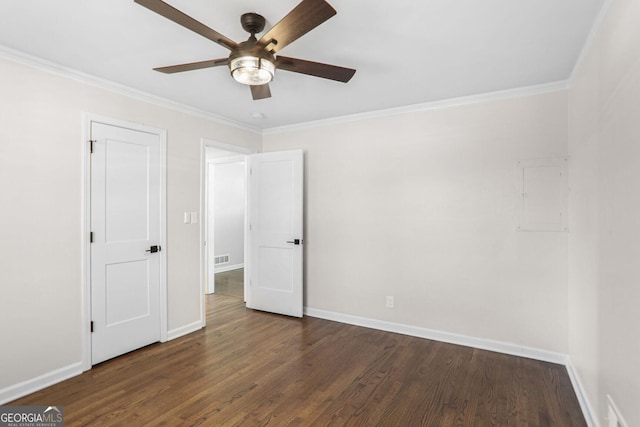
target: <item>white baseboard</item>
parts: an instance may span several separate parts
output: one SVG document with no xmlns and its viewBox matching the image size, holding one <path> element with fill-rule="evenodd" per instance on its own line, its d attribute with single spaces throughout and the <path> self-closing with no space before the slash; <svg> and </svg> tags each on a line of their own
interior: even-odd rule
<svg viewBox="0 0 640 427">
<path fill-rule="evenodd" d="M 588 426 L 591 427 L 601 427 L 596 413 L 590 403 L 586 391 L 582 385 L 580 378 L 570 358 L 567 356 L 566 368 L 574 390 L 579 403 Z"/>
<path fill-rule="evenodd" d="M 214 273 L 220 273 L 238 269 L 244 268 L 244 263 L 240 263 L 240 264 L 229 265 L 227 266 L 215 267 L 215 269 Z"/>
<path fill-rule="evenodd" d="M 589 427 L 600 427 L 597 416 L 591 405 L 577 373 L 569 357 L 564 354 L 503 342 L 473 337 L 419 327 L 367 318 L 323 310 L 305 307 L 304 314 L 313 317 L 359 326 L 460 345 L 565 365 L 574 390 L 586 421 Z M 81 361 L 19 383 L 0 389 L 0 405 L 4 404 L 75 376 L 83 373 Z M 167 339 L 172 340 L 196 331 L 202 329 L 203 325 L 201 321 L 197 321 L 190 324 L 168 331 Z"/>
<path fill-rule="evenodd" d="M 308 316 L 359 326 L 443 342 L 486 350 L 558 364 L 565 365 L 575 393 L 588 426 L 593 427 L 600 427 L 596 414 L 590 404 L 585 391 L 574 368 L 568 355 L 560 353 L 504 342 L 472 337 L 414 326 L 384 321 L 317 309 L 305 306 L 304 313 Z"/>
<path fill-rule="evenodd" d="M 190 324 L 185 325 L 181 327 L 171 330 L 167 331 L 167 341 L 169 341 L 199 330 L 203 328 L 203 321 L 197 321 Z"/>
<path fill-rule="evenodd" d="M 82 362 L 78 362 L 31 379 L 0 389 L 0 405 L 7 403 L 50 386 L 58 383 L 75 376 L 83 373 Z M 201 321 L 197 321 L 190 324 L 168 331 L 167 336 L 167 340 L 172 340 L 195 331 L 202 329 L 203 325 Z"/>
<path fill-rule="evenodd" d="M 478 338 L 419 327 L 367 318 L 305 307 L 304 313 L 309 316 L 365 327 L 438 341 L 497 352 L 559 364 L 565 364 L 568 357 L 564 354 L 510 343 Z"/>
<path fill-rule="evenodd" d="M 57 369 L 34 378 L 0 389 L 0 405 L 10 402 L 19 398 L 35 392 L 52 385 L 78 375 L 82 373 L 82 362 L 77 362 L 65 367 Z M 41 404 L 46 405 L 47 401 Z"/>
</svg>

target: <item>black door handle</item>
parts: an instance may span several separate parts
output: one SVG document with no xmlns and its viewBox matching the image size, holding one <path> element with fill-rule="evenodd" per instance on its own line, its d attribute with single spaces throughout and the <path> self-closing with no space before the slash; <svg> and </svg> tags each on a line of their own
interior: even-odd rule
<svg viewBox="0 0 640 427">
<path fill-rule="evenodd" d="M 287 243 L 292 243 L 296 245 L 300 245 L 301 244 L 301 240 L 299 239 L 295 239 L 292 241 L 287 241 Z"/>
<path fill-rule="evenodd" d="M 161 248 L 159 245 L 153 245 L 155 246 L 150 246 L 150 248 L 144 252 L 154 253 L 158 252 L 162 249 Z"/>
</svg>

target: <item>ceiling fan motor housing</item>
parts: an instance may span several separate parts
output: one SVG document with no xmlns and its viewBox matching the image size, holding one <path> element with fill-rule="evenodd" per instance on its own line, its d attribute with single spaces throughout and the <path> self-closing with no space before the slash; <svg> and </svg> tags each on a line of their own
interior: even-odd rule
<svg viewBox="0 0 640 427">
<path fill-rule="evenodd" d="M 244 13 L 241 17 L 241 24 L 244 30 L 254 35 L 263 31 L 265 26 L 265 18 L 257 13 Z"/>
</svg>

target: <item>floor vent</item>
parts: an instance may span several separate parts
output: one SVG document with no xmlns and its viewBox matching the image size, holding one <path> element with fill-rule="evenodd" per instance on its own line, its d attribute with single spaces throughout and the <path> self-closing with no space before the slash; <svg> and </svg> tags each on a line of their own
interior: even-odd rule
<svg viewBox="0 0 640 427">
<path fill-rule="evenodd" d="M 214 259 L 214 263 L 215 265 L 224 264 L 229 262 L 229 255 L 222 255 L 218 256 L 215 256 Z"/>
</svg>

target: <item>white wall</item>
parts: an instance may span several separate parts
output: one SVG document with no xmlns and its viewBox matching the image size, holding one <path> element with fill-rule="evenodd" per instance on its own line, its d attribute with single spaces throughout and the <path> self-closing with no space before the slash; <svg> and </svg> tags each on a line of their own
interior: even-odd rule
<svg viewBox="0 0 640 427">
<path fill-rule="evenodd" d="M 640 320 L 640 272 L 638 268 L 640 221 L 640 97 L 640 2 L 628 0 L 615 0 L 611 4 L 608 14 L 572 81 L 569 99 L 569 132 L 571 204 L 571 224 L 569 269 L 570 355 L 601 423 L 605 425 L 607 394 L 612 397 L 629 426 L 640 426 L 640 338 L 637 331 Z"/>
<path fill-rule="evenodd" d="M 199 209 L 200 139 L 204 137 L 257 150 L 263 142 L 265 151 L 303 148 L 306 156 L 305 306 L 570 354 L 591 403 L 604 424 L 606 396 L 611 395 L 630 425 L 640 425 L 640 341 L 637 336 L 640 273 L 637 269 L 640 202 L 636 184 L 640 179 L 640 3 L 631 0 L 613 0 L 610 11 L 570 86 L 572 90 L 331 125 L 316 128 L 260 135 L 143 101 L 11 61 L 0 59 L 0 292 L 0 334 L 3 344 L 0 354 L 0 390 L 81 361 L 81 299 L 82 115 L 83 111 L 168 129 L 168 234 L 169 330 L 176 330 L 200 320 L 199 226 L 183 224 L 182 213 Z M 517 160 L 564 155 L 570 153 L 570 233 L 516 233 Z M 385 295 L 395 295 L 395 309 L 385 309 Z"/>
<path fill-rule="evenodd" d="M 214 244 L 215 256 L 229 255 L 229 263 L 219 264 L 214 271 L 225 271 L 232 267 L 241 268 L 244 264 L 244 237 L 245 215 L 245 161 L 218 159 L 210 163 L 211 167 L 210 186 L 212 204 L 210 213 L 213 218 L 214 229 L 212 235 Z"/>
<path fill-rule="evenodd" d="M 201 321 L 199 249 L 199 225 L 183 225 L 183 211 L 200 211 L 200 142 L 203 137 L 256 149 L 260 147 L 261 135 L 153 104 L 8 60 L 0 59 L 0 192 L 2 203 L 0 215 L 0 335 L 2 342 L 0 357 L 0 398 L 7 387 L 81 362 L 82 265 L 81 254 L 82 230 L 81 226 L 82 198 L 82 113 L 87 112 L 144 124 L 168 130 L 167 160 L 168 208 L 168 322 L 170 331 Z"/>
<path fill-rule="evenodd" d="M 399 323 L 559 352 L 567 352 L 567 232 L 515 232 L 518 189 L 515 171 L 517 160 L 567 154 L 567 93 L 563 91 L 539 95 L 394 116 L 264 135 L 263 151 L 302 148 L 305 152 L 305 258 L 305 307 Z M 395 309 L 384 308 L 387 294 L 395 296 Z"/>
</svg>

